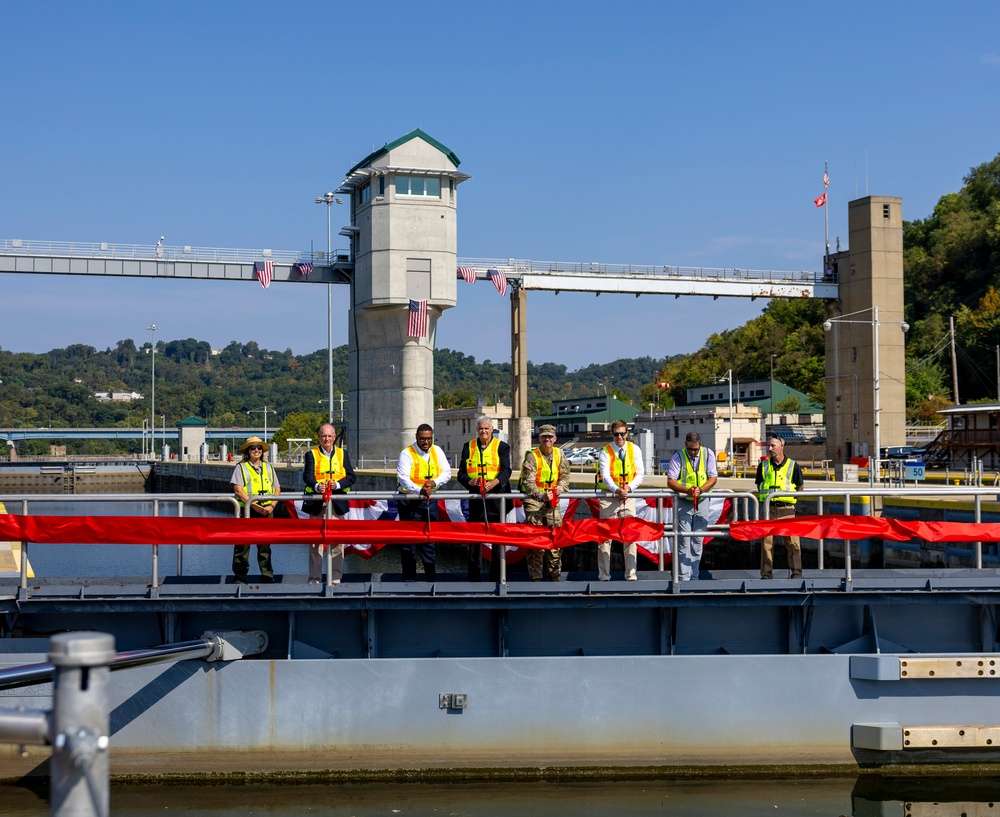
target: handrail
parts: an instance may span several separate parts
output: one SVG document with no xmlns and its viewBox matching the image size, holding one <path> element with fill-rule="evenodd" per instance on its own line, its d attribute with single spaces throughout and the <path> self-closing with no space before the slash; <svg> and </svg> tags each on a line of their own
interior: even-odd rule
<svg viewBox="0 0 1000 817">
<path fill-rule="evenodd" d="M 775 491 L 761 502 L 754 491 L 734 491 L 716 488 L 708 497 L 730 498 L 733 502 L 733 520 L 770 518 L 770 503 L 776 498 L 787 496 L 817 500 L 819 513 L 823 514 L 824 500 L 842 500 L 846 516 L 857 512 L 857 503 L 851 501 L 861 497 L 945 497 L 953 500 L 968 499 L 973 502 L 976 522 L 981 521 L 983 498 L 993 499 L 997 493 L 996 488 L 957 486 L 904 487 L 877 485 L 840 486 L 834 487 L 808 488 L 798 492 Z M 239 505 L 231 494 L 174 494 L 111 495 L 107 494 L 62 496 L 48 494 L 0 496 L 10 509 L 20 503 L 25 515 L 38 503 L 89 502 L 151 503 L 153 516 L 161 515 L 161 505 L 177 504 L 178 515 L 183 516 L 183 504 L 187 502 L 229 503 L 235 516 L 239 515 Z M 659 571 L 665 571 L 665 552 L 677 553 L 683 537 L 717 538 L 728 534 L 729 524 L 711 524 L 706 532 L 684 533 L 678 529 L 674 514 L 674 524 L 666 524 L 659 546 Z M 667 488 L 638 490 L 634 495 L 637 500 L 654 499 L 656 503 L 658 521 L 665 522 L 665 501 L 676 494 Z M 392 491 L 351 491 L 349 498 L 361 500 L 406 500 L 414 497 Z M 567 492 L 564 498 L 583 500 L 598 498 L 606 494 L 602 490 L 577 488 Z M 475 496 L 464 490 L 443 490 L 434 493 L 436 500 L 469 500 Z M 251 499 L 301 500 L 316 497 L 312 494 L 290 492 L 279 495 L 253 495 Z M 489 498 L 500 500 L 505 519 L 509 501 L 522 499 L 522 494 L 516 491 L 503 494 L 491 494 Z M 845 560 L 844 571 L 845 589 L 851 589 L 852 575 L 849 542 L 845 542 Z M 982 542 L 974 544 L 975 568 L 982 568 Z M 818 564 L 823 569 L 825 541 L 819 540 Z M 27 558 L 22 560 L 21 587 L 27 587 L 26 571 Z M 506 581 L 506 567 L 501 548 L 501 577 Z M 157 578 L 155 544 L 152 577 Z M 672 575 L 677 580 L 677 560 L 673 559 Z M 327 575 L 329 581 L 332 572 L 328 568 Z"/>
<path fill-rule="evenodd" d="M 165 494 L 75 494 L 70 496 L 47 494 L 15 494 L 0 496 L 0 502 L 21 505 L 21 515 L 29 516 L 29 504 L 33 502 L 53 504 L 71 502 L 81 502 L 85 503 L 102 502 L 129 504 L 140 504 L 151 503 L 152 516 L 160 516 L 160 503 L 176 503 L 178 517 L 184 517 L 184 503 L 207 504 L 228 504 L 233 510 L 234 517 L 238 517 L 240 513 L 239 503 L 232 494 L 206 494 L 169 493 Z M 20 564 L 20 588 L 27 589 L 27 567 L 29 563 L 29 542 L 23 542 Z M 151 585 L 154 589 L 159 586 L 158 544 L 151 544 Z M 183 545 L 179 545 L 177 552 L 177 574 L 182 576 L 183 554 Z"/>
<path fill-rule="evenodd" d="M 109 670 L 114 671 L 156 664 L 203 658 L 210 662 L 221 660 L 233 660 L 248 655 L 258 654 L 266 648 L 268 640 L 265 632 L 260 630 L 207 632 L 198 639 L 164 644 L 149 648 L 118 652 L 108 664 Z M 58 667 L 49 661 L 0 669 L 0 690 L 23 687 L 52 681 Z"/>
</svg>

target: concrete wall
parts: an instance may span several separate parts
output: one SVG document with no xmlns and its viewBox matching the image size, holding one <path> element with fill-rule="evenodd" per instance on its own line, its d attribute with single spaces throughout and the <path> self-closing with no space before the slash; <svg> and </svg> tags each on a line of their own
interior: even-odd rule
<svg viewBox="0 0 1000 817">
<path fill-rule="evenodd" d="M 352 198 L 352 225 L 358 228 L 354 244 L 355 264 L 349 338 L 349 380 L 352 450 L 366 457 L 393 457 L 412 441 L 416 427 L 423 422 L 434 424 L 433 353 L 436 325 L 443 311 L 456 304 L 457 193 L 448 174 L 456 170 L 450 157 L 418 135 L 378 156 L 362 169 L 368 175 L 356 181 Z M 397 179 L 415 176 L 440 179 L 439 196 L 397 195 Z M 428 300 L 428 333 L 420 338 L 407 337 L 408 300 Z M 362 203 L 359 191 L 366 184 L 370 185 L 371 199 Z"/>
<path fill-rule="evenodd" d="M 902 206 L 900 197 L 869 196 L 849 203 L 849 250 L 835 255 L 839 278 L 839 301 L 828 303 L 827 316 L 833 325 L 826 335 L 827 404 L 827 457 L 838 461 L 875 452 L 875 414 L 874 315 L 878 308 L 878 328 L 880 443 L 882 447 L 905 444 L 905 336 L 900 325 L 903 320 L 903 267 Z"/>
</svg>

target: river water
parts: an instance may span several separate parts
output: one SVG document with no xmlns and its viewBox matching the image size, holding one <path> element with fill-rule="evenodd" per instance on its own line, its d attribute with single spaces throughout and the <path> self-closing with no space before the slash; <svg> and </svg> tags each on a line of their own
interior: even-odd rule
<svg viewBox="0 0 1000 817">
<path fill-rule="evenodd" d="M 987 792 L 998 785 L 996 777 L 971 785 L 962 782 L 906 781 L 901 787 L 885 782 L 866 783 L 845 779 L 640 781 L 555 783 L 551 782 L 514 782 L 434 784 L 395 784 L 375 783 L 356 785 L 306 783 L 269 786 L 224 782 L 202 785 L 114 785 L 111 794 L 111 814 L 144 817 L 151 815 L 233 815 L 266 814 L 275 817 L 310 814 L 368 817 L 405 814 L 411 817 L 505 817 L 511 815 L 558 817 L 684 815 L 689 817 L 764 816 L 788 817 L 858 815 L 969 815 L 995 812 Z M 47 790 L 0 785 L 0 809 L 10 817 L 36 817 L 48 813 Z"/>
<path fill-rule="evenodd" d="M 277 785 L 246 784 L 223 781 L 201 785 L 112 785 L 111 812 L 117 817 L 151 817 L 155 815 L 237 815 L 264 814 L 279 817 L 298 815 L 342 815 L 346 817 L 406 816 L 411 817 L 508 817 L 515 814 L 536 817 L 643 817 L 647 815 L 683 815 L 687 817 L 805 817 L 809 815 L 865 817 L 965 817 L 994 814 L 1000 809 L 1000 777 L 982 777 L 969 779 L 860 777 L 831 779 L 711 780 L 632 780 L 617 782 L 520 782 L 404 784 L 396 783 L 340 784 L 300 783 Z M 30 788 L 0 784 L 0 810 L 9 817 L 40 817 L 49 813 L 48 790 L 40 784 Z"/>
</svg>

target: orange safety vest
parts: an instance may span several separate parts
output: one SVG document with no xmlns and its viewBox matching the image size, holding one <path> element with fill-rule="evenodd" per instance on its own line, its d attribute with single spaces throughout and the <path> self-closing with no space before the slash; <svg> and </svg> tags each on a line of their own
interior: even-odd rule
<svg viewBox="0 0 1000 817">
<path fill-rule="evenodd" d="M 312 482 L 321 484 L 328 481 L 333 482 L 339 482 L 347 476 L 344 464 L 344 453 L 342 448 L 334 447 L 332 452 L 329 456 L 319 446 L 312 449 L 314 470 Z M 314 493 L 312 486 L 307 484 L 305 493 Z"/>
<path fill-rule="evenodd" d="M 426 480 L 434 480 L 443 472 L 438 459 L 437 448 L 432 444 L 429 453 L 429 458 L 426 464 L 422 457 L 422 453 L 413 445 L 409 446 L 411 461 L 410 481 L 421 486 Z"/>
<path fill-rule="evenodd" d="M 484 450 L 480 450 L 478 443 L 478 437 L 469 442 L 469 454 L 465 464 L 466 472 L 470 479 L 483 479 L 487 481 L 497 478 L 500 471 L 499 439 L 493 438 Z"/>
<path fill-rule="evenodd" d="M 556 486 L 559 480 L 559 476 L 562 456 L 561 451 L 558 447 L 554 447 L 551 468 L 549 467 L 539 449 L 534 449 L 527 453 L 534 456 L 536 461 L 535 478 L 535 485 L 542 490 L 547 490 Z M 543 466 L 547 472 L 547 477 L 543 477 Z"/>
<path fill-rule="evenodd" d="M 624 462 L 618 457 L 617 450 L 613 444 L 609 444 L 604 448 L 610 459 L 610 471 L 618 486 L 629 483 L 636 473 L 634 444 L 630 442 L 625 442 L 625 458 Z M 602 489 L 607 489 L 599 472 L 598 487 Z M 597 466 L 599 470 L 599 459 Z"/>
</svg>

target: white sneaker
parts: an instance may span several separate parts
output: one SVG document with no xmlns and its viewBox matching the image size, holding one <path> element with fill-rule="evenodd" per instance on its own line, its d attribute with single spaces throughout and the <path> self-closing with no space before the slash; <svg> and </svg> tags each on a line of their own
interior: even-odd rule
<svg viewBox="0 0 1000 817">
<path fill-rule="evenodd" d="M 333 585 L 337 585 L 341 583 L 341 579 L 335 579 L 331 581 Z"/>
<path fill-rule="evenodd" d="M 308 580 L 308 584 L 320 584 L 320 579 L 310 578 Z"/>
</svg>

